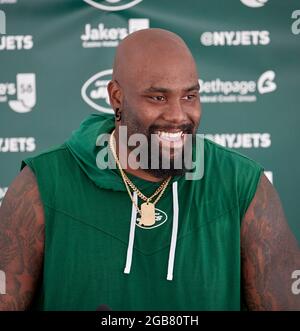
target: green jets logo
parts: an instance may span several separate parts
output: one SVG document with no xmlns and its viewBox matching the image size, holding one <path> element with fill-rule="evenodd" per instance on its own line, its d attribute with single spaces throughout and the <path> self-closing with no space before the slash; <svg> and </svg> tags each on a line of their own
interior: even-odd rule
<svg viewBox="0 0 300 331">
<path fill-rule="evenodd" d="M 141 228 L 144 229 L 152 229 L 158 227 L 162 225 L 166 222 L 168 218 L 167 214 L 163 211 L 157 208 L 155 208 L 155 224 L 151 226 L 144 226 L 139 224 L 141 219 L 139 214 L 136 220 L 136 225 Z"/>
</svg>

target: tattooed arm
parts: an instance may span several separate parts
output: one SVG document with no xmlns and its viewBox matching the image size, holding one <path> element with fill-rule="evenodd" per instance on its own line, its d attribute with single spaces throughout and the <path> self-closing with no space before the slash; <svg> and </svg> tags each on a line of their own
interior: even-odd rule
<svg viewBox="0 0 300 331">
<path fill-rule="evenodd" d="M 41 274 L 44 248 L 44 214 L 35 177 L 31 170 L 26 166 L 9 188 L 6 194 L 0 209 L 0 270 L 4 271 L 6 278 L 6 294 L 0 294 L 0 310 L 24 310 L 29 309 Z"/>
<path fill-rule="evenodd" d="M 297 242 L 288 227 L 278 195 L 268 179 L 263 175 L 254 198 L 249 207 L 243 220 L 241 232 L 241 241 L 242 267 L 244 291 L 247 306 L 251 310 L 300 310 L 300 295 L 293 294 L 291 288 L 293 282 L 292 275 L 293 271 L 300 269 L 300 253 Z"/>
</svg>

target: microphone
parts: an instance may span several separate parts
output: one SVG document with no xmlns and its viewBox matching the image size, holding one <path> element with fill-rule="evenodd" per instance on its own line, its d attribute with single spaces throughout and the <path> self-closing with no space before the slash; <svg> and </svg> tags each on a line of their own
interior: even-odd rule
<svg viewBox="0 0 300 331">
<path fill-rule="evenodd" d="M 112 309 L 108 306 L 104 304 L 102 304 L 98 307 L 97 307 L 96 311 L 112 311 Z"/>
</svg>

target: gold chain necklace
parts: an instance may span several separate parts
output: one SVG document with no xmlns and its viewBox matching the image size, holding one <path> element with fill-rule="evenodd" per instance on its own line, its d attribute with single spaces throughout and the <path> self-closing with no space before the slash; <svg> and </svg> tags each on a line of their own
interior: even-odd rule
<svg viewBox="0 0 300 331">
<path fill-rule="evenodd" d="M 110 148 L 119 170 L 121 174 L 122 179 L 126 187 L 128 193 L 137 210 L 141 216 L 140 225 L 151 226 L 155 224 L 155 205 L 159 200 L 163 194 L 168 185 L 170 181 L 171 177 L 169 177 L 163 181 L 163 182 L 155 192 L 148 198 L 133 184 L 123 170 L 120 162 L 116 153 L 113 140 L 114 136 L 115 129 L 111 134 L 109 144 Z M 130 188 L 137 193 L 138 197 L 139 197 L 146 202 L 141 204 L 141 209 L 138 208 L 138 206 L 134 200 L 131 193 Z M 154 202 L 149 202 L 157 195 L 158 195 Z"/>
</svg>

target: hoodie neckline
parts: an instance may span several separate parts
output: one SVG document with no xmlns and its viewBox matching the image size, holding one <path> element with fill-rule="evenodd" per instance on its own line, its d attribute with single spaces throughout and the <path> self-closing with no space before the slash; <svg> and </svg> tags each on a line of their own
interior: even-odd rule
<svg viewBox="0 0 300 331">
<path fill-rule="evenodd" d="M 99 169 L 96 161 L 98 153 L 107 146 L 97 146 L 96 142 L 100 134 L 110 134 L 115 127 L 114 117 L 110 114 L 91 114 L 81 123 L 79 128 L 72 132 L 71 136 L 65 143 L 75 160 L 87 176 L 100 188 L 108 189 L 116 191 L 126 191 L 126 188 L 118 169 Z M 126 172 L 127 175 L 132 182 L 141 190 L 148 190 L 157 188 L 161 183 L 163 181 L 152 182 Z M 170 186 L 174 181 L 178 181 L 184 176 L 173 176 L 170 181 Z M 109 148 L 107 153 L 110 153 Z"/>
</svg>

